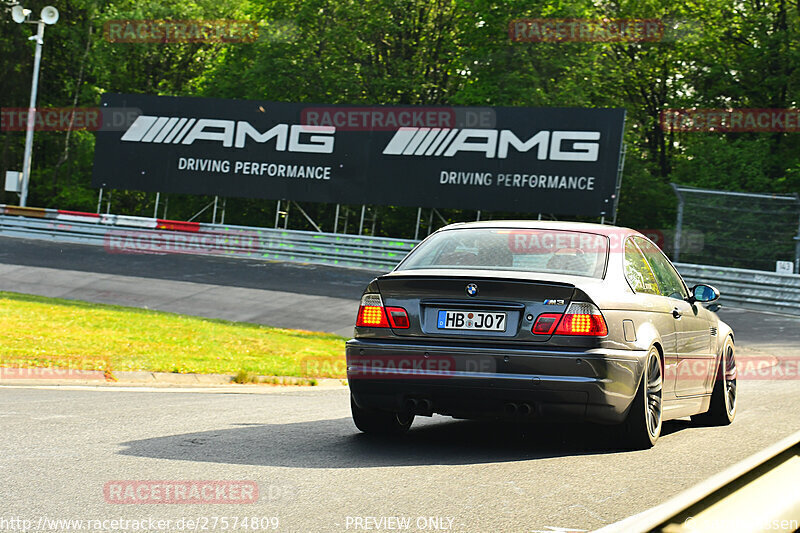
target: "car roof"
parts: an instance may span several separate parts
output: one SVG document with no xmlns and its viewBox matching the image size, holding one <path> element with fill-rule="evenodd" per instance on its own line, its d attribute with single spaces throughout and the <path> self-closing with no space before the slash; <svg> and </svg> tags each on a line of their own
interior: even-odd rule
<svg viewBox="0 0 800 533">
<path fill-rule="evenodd" d="M 451 224 L 440 229 L 439 231 L 473 228 L 489 228 L 542 229 L 572 231 L 579 231 L 604 235 L 615 234 L 640 234 L 637 231 L 623 227 L 601 224 L 579 222 L 561 221 L 521 220 L 499 220 L 495 221 L 468 222 Z"/>
</svg>

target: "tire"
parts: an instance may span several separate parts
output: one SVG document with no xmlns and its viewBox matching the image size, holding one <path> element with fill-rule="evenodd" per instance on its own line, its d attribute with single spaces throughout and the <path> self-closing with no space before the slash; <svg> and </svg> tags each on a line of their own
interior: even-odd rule
<svg viewBox="0 0 800 533">
<path fill-rule="evenodd" d="M 737 404 L 737 372 L 733 340 L 729 336 L 725 342 L 716 375 L 709 408 L 707 412 L 692 416 L 692 421 L 701 425 L 712 426 L 720 426 L 729 425 L 735 419 Z"/>
<path fill-rule="evenodd" d="M 655 444 L 661 433 L 663 418 L 663 367 L 660 353 L 654 345 L 648 352 L 641 381 L 624 425 L 624 446 L 629 449 L 649 449 Z"/>
<path fill-rule="evenodd" d="M 385 435 L 398 435 L 407 432 L 413 422 L 414 418 L 414 414 L 406 414 L 383 411 L 376 411 L 364 409 L 358 406 L 351 395 L 350 401 L 352 417 L 355 424 L 358 429 L 366 434 Z"/>
</svg>

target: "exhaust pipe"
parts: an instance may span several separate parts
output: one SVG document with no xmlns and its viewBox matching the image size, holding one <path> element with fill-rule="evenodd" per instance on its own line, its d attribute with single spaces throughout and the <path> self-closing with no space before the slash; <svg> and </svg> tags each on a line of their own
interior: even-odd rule
<svg viewBox="0 0 800 533">
<path fill-rule="evenodd" d="M 433 408 L 432 403 L 429 399 L 422 399 L 424 400 L 419 400 L 418 405 L 419 408 L 422 413 L 431 413 Z"/>
<path fill-rule="evenodd" d="M 504 411 L 507 416 L 512 416 L 516 414 L 517 414 L 518 408 L 517 404 L 513 403 L 506 403 L 504 407 Z"/>
<path fill-rule="evenodd" d="M 410 398 L 405 401 L 405 406 L 406 410 L 412 413 L 416 412 L 418 406 L 418 402 L 416 399 Z"/>
<path fill-rule="evenodd" d="M 530 405 L 526 403 L 519 405 L 518 413 L 523 416 L 528 416 L 531 414 L 532 410 Z"/>
</svg>

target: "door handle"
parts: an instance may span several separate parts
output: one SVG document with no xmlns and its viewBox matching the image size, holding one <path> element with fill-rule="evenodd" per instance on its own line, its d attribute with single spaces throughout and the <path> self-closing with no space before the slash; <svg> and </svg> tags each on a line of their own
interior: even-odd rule
<svg viewBox="0 0 800 533">
<path fill-rule="evenodd" d="M 682 315 L 678 308 L 674 308 L 672 312 L 672 316 L 676 319 L 677 319 L 681 318 Z"/>
</svg>

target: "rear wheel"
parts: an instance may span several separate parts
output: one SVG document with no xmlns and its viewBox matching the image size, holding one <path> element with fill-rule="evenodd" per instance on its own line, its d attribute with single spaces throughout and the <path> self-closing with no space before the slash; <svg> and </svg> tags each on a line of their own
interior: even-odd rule
<svg viewBox="0 0 800 533">
<path fill-rule="evenodd" d="M 646 449 L 652 447 L 659 438 L 662 427 L 662 400 L 663 380 L 661 358 L 660 353 L 656 347 L 651 347 L 648 353 L 642 378 L 640 385 L 629 412 L 625 425 L 625 446 L 634 449 Z"/>
<path fill-rule="evenodd" d="M 398 413 L 383 411 L 376 411 L 364 409 L 358 406 L 351 395 L 351 411 L 353 420 L 357 428 L 361 431 L 368 434 L 391 435 L 401 434 L 408 431 L 414 419 L 414 414 L 408 414 Z"/>
<path fill-rule="evenodd" d="M 703 425 L 718 426 L 730 424 L 735 417 L 737 402 L 737 371 L 734 345 L 732 339 L 728 336 L 725 343 L 716 376 L 709 409 L 706 413 L 692 416 L 693 421 Z"/>
</svg>

